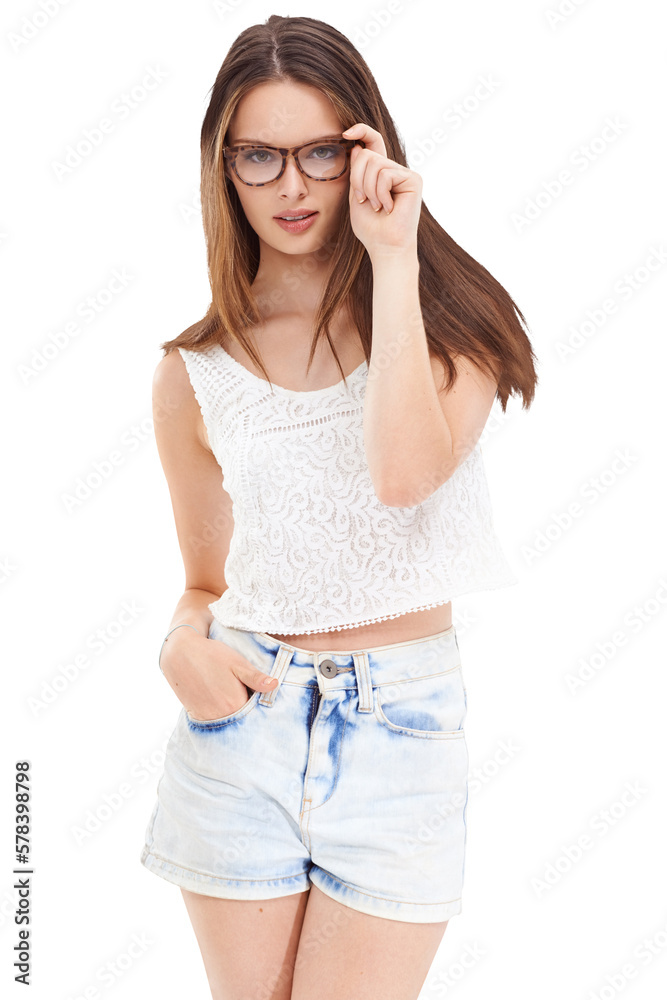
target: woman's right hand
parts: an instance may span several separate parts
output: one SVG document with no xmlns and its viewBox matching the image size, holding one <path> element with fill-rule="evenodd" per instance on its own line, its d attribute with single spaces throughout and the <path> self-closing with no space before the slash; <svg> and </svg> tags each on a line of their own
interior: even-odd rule
<svg viewBox="0 0 667 1000">
<path fill-rule="evenodd" d="M 220 640 L 209 639 L 188 628 L 183 627 L 172 632 L 162 649 L 160 664 L 163 673 L 179 700 L 192 718 L 198 721 L 209 721 L 233 714 L 243 707 L 255 691 L 270 691 L 276 687 L 277 681 L 258 669 L 245 657 Z"/>
</svg>

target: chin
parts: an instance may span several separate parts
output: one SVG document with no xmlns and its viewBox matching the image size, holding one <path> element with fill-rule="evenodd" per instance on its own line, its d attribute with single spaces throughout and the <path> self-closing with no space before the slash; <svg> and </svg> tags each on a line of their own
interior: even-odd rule
<svg viewBox="0 0 667 1000">
<path fill-rule="evenodd" d="M 293 234 L 285 233 L 281 232 L 285 239 L 276 239 L 275 235 L 270 240 L 258 234 L 263 242 L 275 250 L 288 255 L 301 255 L 305 253 L 312 253 L 317 251 L 324 246 L 331 245 L 332 237 L 328 234 L 322 235 L 321 233 L 317 235 L 309 233 L 303 233 L 299 239 L 295 239 Z"/>
</svg>

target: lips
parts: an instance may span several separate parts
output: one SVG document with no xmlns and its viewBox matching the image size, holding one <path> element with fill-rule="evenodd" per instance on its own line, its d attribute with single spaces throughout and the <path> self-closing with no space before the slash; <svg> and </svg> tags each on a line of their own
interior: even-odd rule
<svg viewBox="0 0 667 1000">
<path fill-rule="evenodd" d="M 274 220 L 284 232 L 294 234 L 301 234 L 306 232 L 316 225 L 316 222 L 319 212 L 315 211 L 310 213 L 304 213 L 305 217 L 293 221 L 285 219 L 279 216 L 274 217 Z"/>
<path fill-rule="evenodd" d="M 277 219 L 282 219 L 287 221 L 291 221 L 297 218 L 308 217 L 311 215 L 316 214 L 314 210 L 313 212 L 288 213 L 284 215 L 277 215 L 273 217 Z"/>
</svg>

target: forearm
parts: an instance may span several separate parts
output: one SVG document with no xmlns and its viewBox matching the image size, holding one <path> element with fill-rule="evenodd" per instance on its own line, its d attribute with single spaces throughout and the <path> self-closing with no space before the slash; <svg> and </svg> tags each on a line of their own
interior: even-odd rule
<svg viewBox="0 0 667 1000">
<path fill-rule="evenodd" d="M 369 469 L 379 500 L 392 506 L 413 506 L 428 498 L 448 477 L 452 450 L 452 437 L 440 404 L 431 366 L 419 298 L 419 265 L 416 248 L 373 258 L 373 309 L 372 344 L 364 406 L 364 442 Z"/>
</svg>

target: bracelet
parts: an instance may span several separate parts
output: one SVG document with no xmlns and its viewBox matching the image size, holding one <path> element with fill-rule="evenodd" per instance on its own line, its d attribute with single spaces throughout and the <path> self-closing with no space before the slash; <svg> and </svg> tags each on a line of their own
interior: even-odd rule
<svg viewBox="0 0 667 1000">
<path fill-rule="evenodd" d="M 182 623 L 182 624 L 175 626 L 168 632 L 163 641 L 158 658 L 158 665 L 161 669 L 160 662 L 163 648 L 168 638 L 171 633 L 178 628 L 183 627 L 189 627 L 194 629 L 197 633 L 201 635 L 201 633 L 193 626 L 186 623 Z"/>
</svg>

